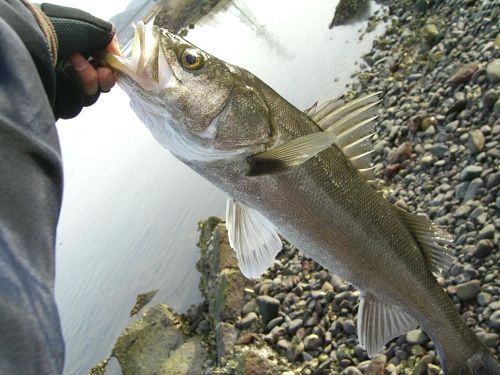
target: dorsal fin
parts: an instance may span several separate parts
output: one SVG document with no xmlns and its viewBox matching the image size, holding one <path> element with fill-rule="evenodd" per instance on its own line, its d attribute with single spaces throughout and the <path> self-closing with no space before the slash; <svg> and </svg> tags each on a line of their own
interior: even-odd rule
<svg viewBox="0 0 500 375">
<path fill-rule="evenodd" d="M 358 338 L 360 343 L 367 351 L 368 356 L 371 357 L 382 351 L 386 343 L 392 339 L 399 336 L 416 327 L 417 323 L 413 318 L 397 307 L 386 305 L 374 296 L 370 294 L 365 294 L 360 296 L 360 302 L 358 310 L 357 327 Z"/>
<path fill-rule="evenodd" d="M 230 246 L 235 250 L 241 272 L 248 278 L 258 278 L 271 266 L 277 253 L 281 250 L 282 246 L 281 240 L 276 231 L 273 224 L 257 211 L 231 198 L 228 198 L 226 212 L 226 224 Z"/>
<path fill-rule="evenodd" d="M 431 272 L 437 276 L 449 268 L 455 261 L 451 248 L 453 241 L 453 237 L 442 228 L 427 219 L 405 211 L 398 207 L 394 206 L 394 208 L 406 226 L 412 234 L 417 242 L 427 262 Z"/>
<path fill-rule="evenodd" d="M 302 164 L 335 143 L 359 171 L 369 181 L 373 179 L 373 169 L 371 165 L 371 155 L 373 151 L 371 139 L 374 127 L 375 114 L 378 109 L 378 92 L 353 100 L 345 105 L 342 97 L 333 100 L 318 108 L 317 103 L 306 111 L 324 132 L 311 133 L 288 142 L 269 150 L 248 157 L 249 169 L 247 174 L 251 176 L 275 173 Z"/>
</svg>

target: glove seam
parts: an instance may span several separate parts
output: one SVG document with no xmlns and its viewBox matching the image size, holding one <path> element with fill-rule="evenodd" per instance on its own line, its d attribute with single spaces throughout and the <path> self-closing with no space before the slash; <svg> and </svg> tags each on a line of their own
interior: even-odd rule
<svg viewBox="0 0 500 375">
<path fill-rule="evenodd" d="M 40 28 L 45 36 L 48 44 L 51 57 L 51 61 L 53 66 L 55 67 L 57 63 L 58 57 L 58 40 L 56 32 L 52 23 L 45 13 L 40 9 L 32 4 L 27 0 L 21 0 L 26 7 L 31 11 Z"/>
</svg>

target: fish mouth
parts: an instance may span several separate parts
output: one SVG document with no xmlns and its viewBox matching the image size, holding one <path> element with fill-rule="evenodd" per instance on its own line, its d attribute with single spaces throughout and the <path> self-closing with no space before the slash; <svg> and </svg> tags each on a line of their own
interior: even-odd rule
<svg viewBox="0 0 500 375">
<path fill-rule="evenodd" d="M 146 25 L 141 21 L 136 25 L 132 25 L 135 29 L 130 56 L 121 56 L 106 52 L 101 53 L 98 57 L 99 60 L 118 74 L 118 81 L 125 77 L 129 77 L 143 89 L 147 91 L 159 91 L 173 85 L 175 78 L 172 70 L 165 56 L 161 47 L 160 40 L 161 36 L 170 36 L 170 33 L 165 30 L 160 30 L 156 25 Z"/>
</svg>

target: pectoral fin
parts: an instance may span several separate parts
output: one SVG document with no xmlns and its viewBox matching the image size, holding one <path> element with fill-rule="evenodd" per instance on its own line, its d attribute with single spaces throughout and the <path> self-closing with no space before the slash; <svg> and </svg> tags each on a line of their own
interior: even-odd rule
<svg viewBox="0 0 500 375">
<path fill-rule="evenodd" d="M 263 216 L 257 211 L 238 202 L 228 197 L 226 212 L 226 224 L 228 231 L 228 236 L 231 247 L 235 250 L 241 272 L 247 277 L 252 279 L 260 277 L 271 265 L 275 257 L 282 247 L 281 241 L 272 223 Z"/>
<path fill-rule="evenodd" d="M 247 174 L 251 176 L 270 174 L 282 171 L 292 167 L 300 165 L 332 145 L 336 141 L 336 136 L 332 133 L 317 132 L 311 133 L 288 142 L 274 148 L 249 157 L 248 160 L 250 168 Z"/>
<path fill-rule="evenodd" d="M 384 304 L 378 300 L 374 295 L 366 294 L 361 296 L 360 302 L 358 310 L 357 329 L 359 342 L 367 351 L 368 356 L 371 357 L 382 351 L 386 343 L 392 339 L 399 336 L 416 327 L 417 325 L 413 318 L 398 308 Z"/>
<path fill-rule="evenodd" d="M 309 134 L 285 143 L 274 148 L 252 156 L 248 159 L 250 166 L 248 175 L 252 176 L 276 173 L 301 164 L 313 157 L 333 144 L 337 145 L 360 173 L 368 179 L 372 181 L 371 155 L 373 151 L 371 139 L 379 103 L 378 97 L 379 93 L 375 93 L 354 100 L 345 104 L 342 97 L 333 100 L 320 107 L 316 103 L 305 112 L 323 131 Z"/>
</svg>

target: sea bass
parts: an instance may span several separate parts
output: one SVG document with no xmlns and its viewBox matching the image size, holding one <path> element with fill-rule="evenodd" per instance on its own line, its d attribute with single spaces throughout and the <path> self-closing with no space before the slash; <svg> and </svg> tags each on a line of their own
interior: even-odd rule
<svg viewBox="0 0 500 375">
<path fill-rule="evenodd" d="M 420 325 L 435 343 L 445 374 L 500 374 L 500 366 L 464 322 L 434 276 L 452 264 L 450 236 L 426 219 L 394 207 L 371 185 L 373 178 L 370 155 L 373 151 L 371 142 L 379 99 L 377 92 L 346 103 L 341 99 L 314 106 L 304 112 L 297 109 L 248 71 L 220 60 L 165 29 L 155 27 L 147 28 L 141 23 L 136 28 L 131 57 L 127 58 L 106 54 L 101 58 L 117 72 L 119 84 L 129 95 L 132 108 L 158 141 L 184 163 L 227 193 L 229 197 L 226 218 L 230 242 L 236 253 L 242 272 L 249 278 L 259 277 L 272 263 L 274 257 L 282 248 L 279 233 L 317 262 L 355 286 L 361 292 L 357 325 L 359 341 L 371 356 L 383 350 L 386 342 Z"/>
</svg>

